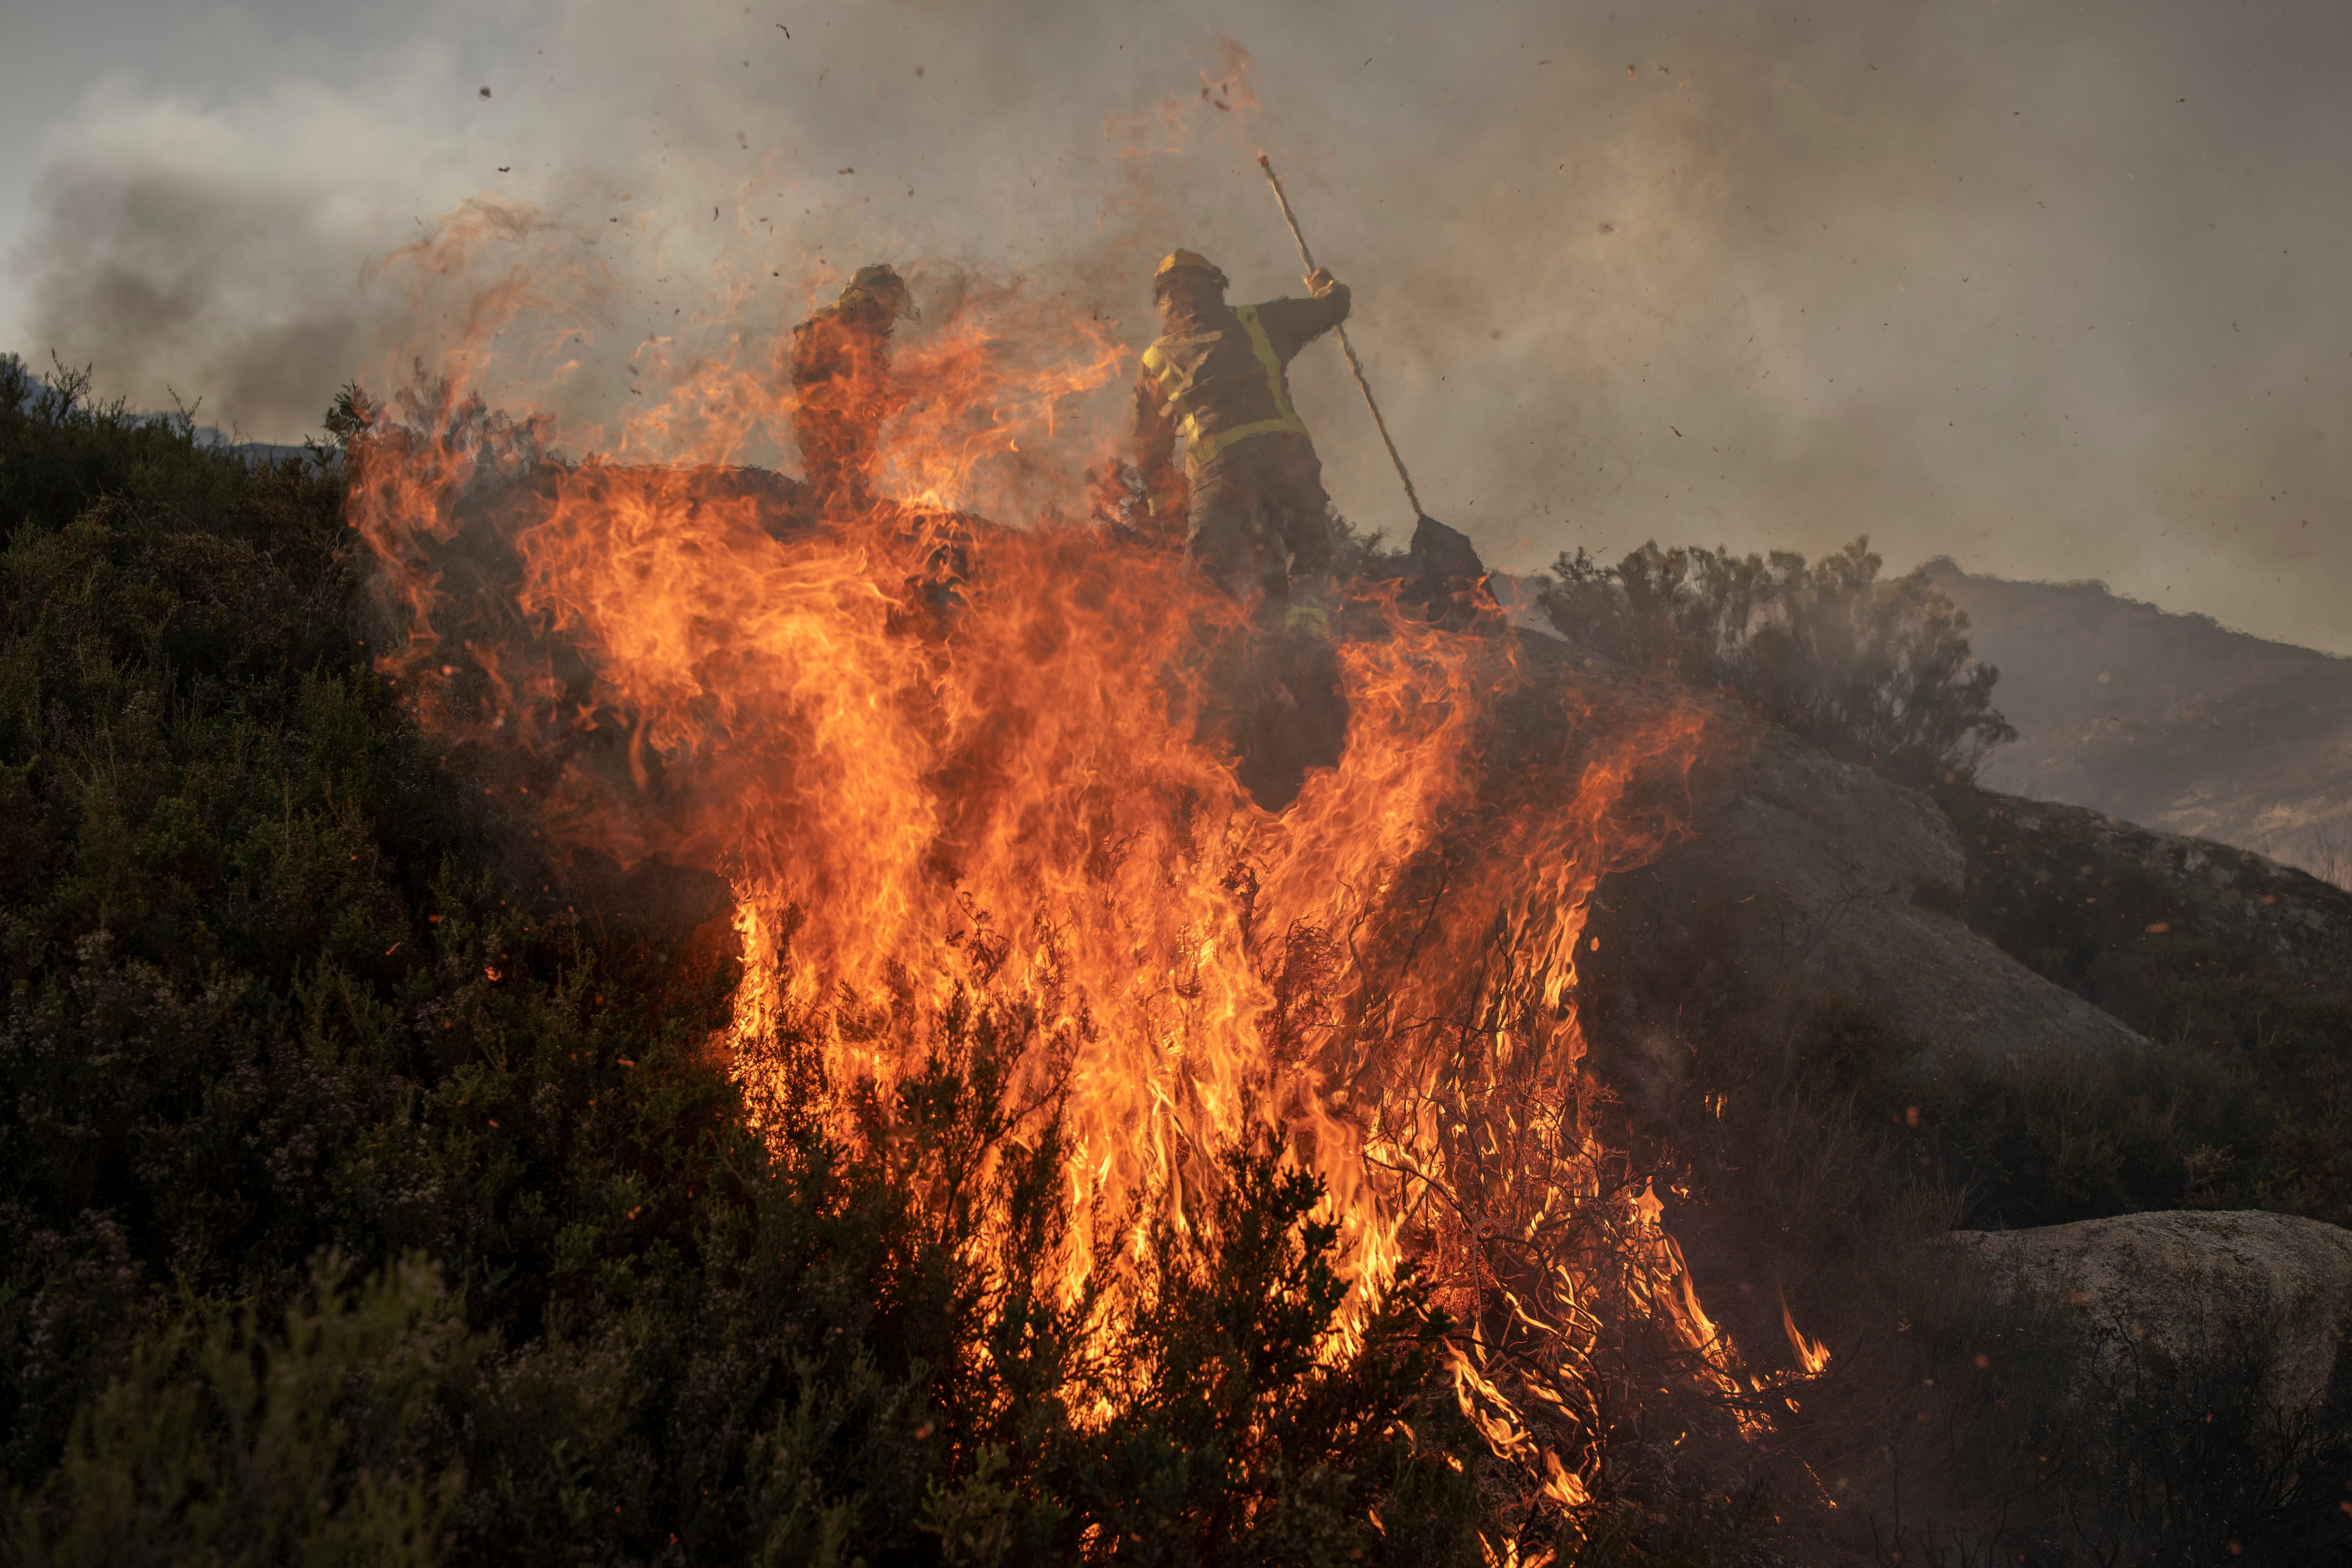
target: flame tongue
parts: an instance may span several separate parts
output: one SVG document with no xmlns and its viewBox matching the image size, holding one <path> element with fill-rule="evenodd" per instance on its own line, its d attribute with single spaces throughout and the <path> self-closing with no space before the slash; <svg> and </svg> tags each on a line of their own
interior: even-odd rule
<svg viewBox="0 0 2352 1568">
<path fill-rule="evenodd" d="M 1799 1330 L 1783 1296 L 1780 1303 L 1782 1325 L 1790 1344 L 1803 1372 L 1810 1375 L 1824 1372 L 1831 1360 L 1831 1354 L 1824 1341 L 1809 1338 Z"/>
</svg>

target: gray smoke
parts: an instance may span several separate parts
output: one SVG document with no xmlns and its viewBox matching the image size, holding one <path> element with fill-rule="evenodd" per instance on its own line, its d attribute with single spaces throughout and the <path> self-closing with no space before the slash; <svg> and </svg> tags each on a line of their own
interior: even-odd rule
<svg viewBox="0 0 2352 1568">
<path fill-rule="evenodd" d="M 272 435 L 313 427 L 331 391 L 352 370 L 361 335 L 353 301 L 320 286 L 320 273 L 349 275 L 348 260 L 325 247 L 299 244 L 301 213 L 297 199 L 286 193 L 236 189 L 226 181 L 135 168 L 81 171 L 69 166 L 55 173 L 46 194 L 44 242 L 76 262 L 39 275 L 34 297 L 37 334 L 106 369 L 109 382 L 138 386 L 150 407 L 159 384 L 164 394 L 200 399 L 220 417 Z M 281 236 L 268 247 L 254 245 L 257 232 Z"/>
<path fill-rule="evenodd" d="M 1427 503 L 1499 563 L 1526 570 L 1578 544 L 1609 555 L 1652 537 L 1823 552 L 1864 531 L 1898 568 L 1939 553 L 2008 576 L 2108 579 L 2120 591 L 2308 645 L 2352 650 L 2337 600 L 2352 571 L 2352 299 L 2340 284 L 2351 229 L 2352 96 L 2340 90 L 2352 12 L 2334 3 L 2052 7 L 2000 0 L 1906 6 L 1498 5 L 1444 11 L 1384 0 L 1349 7 L 879 5 L 684 10 L 596 4 L 538 15 L 456 57 L 376 63 L 209 110 L 116 95 L 58 132 L 16 269 L 30 306 L 16 347 L 97 361 L 103 383 L 152 402 L 166 383 L 260 437 L 298 436 L 337 385 L 441 331 L 382 260 L 478 193 L 528 208 L 563 246 L 531 249 L 532 266 L 610 279 L 577 328 L 573 402 L 624 410 L 647 335 L 681 353 L 723 296 L 752 297 L 746 321 L 772 333 L 864 259 L 1024 276 L 1139 346 L 1150 331 L 1143 277 L 1177 243 L 1211 252 L 1248 298 L 1294 290 L 1298 266 L 1251 157 L 1274 152 L 1321 259 L 1359 289 L 1354 335 Z M 1393 532 L 1411 520 L 1337 353 L 1302 361 L 1298 393 L 1344 511 Z M 1236 83 L 1227 36 L 1252 57 Z"/>
</svg>

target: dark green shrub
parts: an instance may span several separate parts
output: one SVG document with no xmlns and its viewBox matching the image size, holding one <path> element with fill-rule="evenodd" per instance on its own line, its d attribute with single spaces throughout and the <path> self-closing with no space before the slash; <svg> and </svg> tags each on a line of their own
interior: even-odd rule
<svg viewBox="0 0 2352 1568">
<path fill-rule="evenodd" d="M 211 1322 L 172 1322 L 137 1347 L 125 1372 L 79 1410 L 59 1464 L 7 1522 L 12 1556 L 29 1562 L 117 1568 L 202 1562 L 429 1564 L 442 1559 L 442 1526 L 460 1478 L 419 1444 L 435 1385 L 478 1352 L 427 1268 L 407 1262 L 352 1293 L 340 1270 L 326 1266 L 276 1333 L 262 1333 L 251 1310 Z"/>
<path fill-rule="evenodd" d="M 1817 563 L 1781 550 L 1762 558 L 1692 547 L 1662 549 L 1653 541 L 1608 567 L 1581 551 L 1560 555 L 1538 601 L 1561 634 L 1641 670 L 1673 674 L 1701 688 L 1724 690 L 1760 715 L 1840 755 L 1916 785 L 1970 776 L 1988 750 L 2016 735 L 1990 702 L 1999 672 L 1970 658 L 1964 615 L 1919 574 L 1880 582 L 1881 559 L 1862 538 Z"/>
</svg>

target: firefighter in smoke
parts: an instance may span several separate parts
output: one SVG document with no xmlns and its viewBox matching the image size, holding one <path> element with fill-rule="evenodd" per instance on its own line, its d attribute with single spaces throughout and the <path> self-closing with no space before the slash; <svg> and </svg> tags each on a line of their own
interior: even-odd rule
<svg viewBox="0 0 2352 1568">
<path fill-rule="evenodd" d="M 824 514 L 835 517 L 862 515 L 874 507 L 877 430 L 906 400 L 890 373 L 891 334 L 898 320 L 919 319 L 908 286 L 892 267 L 877 264 L 862 267 L 834 303 L 794 328 L 789 371 L 795 395 L 793 427 L 810 486 Z"/>
<path fill-rule="evenodd" d="M 1316 452 L 1291 402 L 1286 367 L 1309 341 L 1338 326 L 1349 313 L 1349 291 L 1319 268 L 1307 279 L 1313 297 L 1234 307 L 1225 302 L 1226 276 L 1199 254 L 1179 249 L 1162 261 L 1152 282 L 1164 332 L 1146 351 L 1134 394 L 1138 458 L 1156 514 L 1184 513 L 1194 556 L 1211 580 L 1251 610 L 1256 625 L 1277 635 L 1225 647 L 1210 674 L 1204 727 L 1234 749 L 1236 780 L 1267 810 L 1280 810 L 1296 798 L 1310 770 L 1336 764 L 1344 747 L 1348 713 L 1327 621 L 1335 526 Z M 1173 454 L 1180 434 L 1186 443 L 1181 476 Z"/>
<path fill-rule="evenodd" d="M 1346 319 L 1350 292 L 1321 268 L 1306 278 L 1312 297 L 1233 307 L 1224 300 L 1227 276 L 1199 254 L 1179 248 L 1161 261 L 1153 279 L 1153 296 L 1162 313 L 1162 334 L 1145 352 L 1134 393 L 1137 458 L 1157 515 L 1180 507 L 1185 513 L 1193 553 L 1214 581 L 1269 620 L 1312 631 L 1322 631 L 1334 528 L 1318 458 L 1291 402 L 1286 367 L 1306 345 Z M 1186 440 L 1181 477 L 1173 456 L 1177 435 Z"/>
</svg>

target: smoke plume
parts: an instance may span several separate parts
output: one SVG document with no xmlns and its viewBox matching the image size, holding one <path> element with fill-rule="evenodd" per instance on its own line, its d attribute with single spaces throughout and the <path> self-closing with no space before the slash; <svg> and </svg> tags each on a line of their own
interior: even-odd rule
<svg viewBox="0 0 2352 1568">
<path fill-rule="evenodd" d="M 1788 8 L 1507 5 L 1444 14 L 1392 1 L 1341 9 L 889 5 L 648 10 L 606 3 L 535 13 L 469 42 L 205 105 L 116 85 L 55 132 L 16 270 L 27 307 L 15 346 L 96 363 L 102 385 L 158 407 L 169 388 L 258 438 L 298 438 L 344 378 L 377 375 L 446 333 L 392 258 L 473 200 L 529 215 L 531 265 L 585 281 L 524 357 L 573 365 L 554 395 L 585 422 L 622 417 L 650 361 L 752 349 L 869 258 L 921 266 L 931 278 L 1020 276 L 1139 347 L 1152 332 L 1144 280 L 1157 254 L 1179 243 L 1216 256 L 1244 298 L 1296 290 L 1298 264 L 1252 159 L 1273 152 L 1321 260 L 1358 289 L 1353 334 L 1427 504 L 1504 566 L 1528 570 L 1578 545 L 1609 555 L 1652 537 L 1821 553 L 1864 531 L 1899 567 L 1938 553 L 2007 576 L 2107 579 L 2122 592 L 2319 648 L 2352 649 L 2335 601 L 2352 567 L 2352 307 L 2339 283 L 2352 209 L 2316 194 L 2345 188 L 2352 107 L 2338 80 L 2352 15 L 2327 4 L 2055 9 L 2005 4 Z M 1394 534 L 1412 520 L 1336 352 L 1301 361 L 1298 394 L 1344 512 Z M 734 350 L 697 331 L 721 314 L 743 329 Z"/>
</svg>

